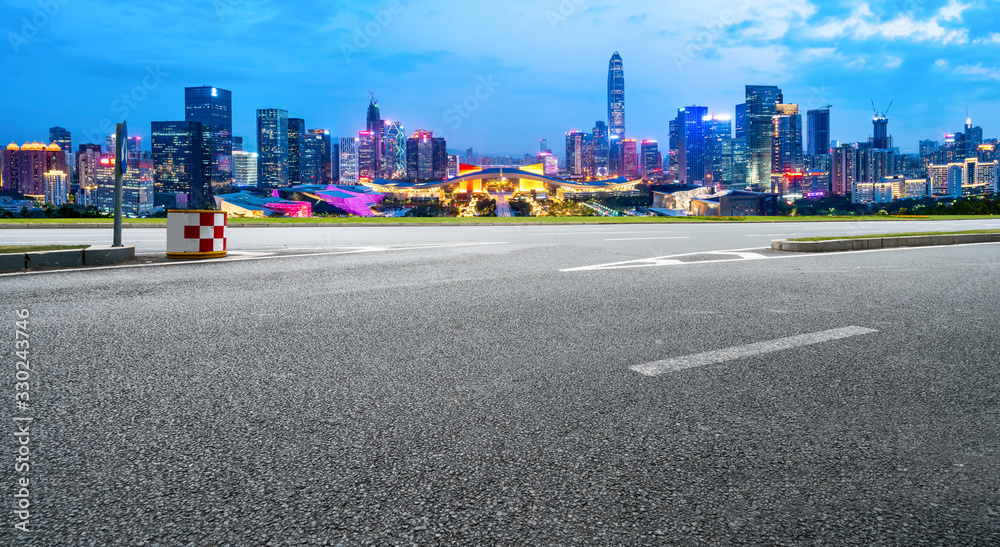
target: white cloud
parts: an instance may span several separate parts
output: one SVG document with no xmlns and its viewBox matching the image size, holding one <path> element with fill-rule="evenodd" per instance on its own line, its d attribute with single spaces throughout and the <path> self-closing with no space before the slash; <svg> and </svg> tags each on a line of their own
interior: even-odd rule
<svg viewBox="0 0 1000 547">
<path fill-rule="evenodd" d="M 1000 33 L 991 33 L 986 37 L 977 39 L 973 42 L 976 44 L 1000 44 Z"/>
<path fill-rule="evenodd" d="M 993 67 L 984 67 L 980 62 L 975 65 L 963 65 L 955 68 L 955 73 L 958 74 L 996 80 L 1000 80 L 1000 69 Z"/>
<path fill-rule="evenodd" d="M 949 66 L 949 62 L 947 60 L 943 59 L 939 59 L 935 62 L 935 66 L 938 67 L 942 68 L 946 68 Z"/>
<path fill-rule="evenodd" d="M 888 56 L 885 61 L 885 67 L 891 69 L 899 68 L 903 64 L 903 59 L 899 57 L 892 56 Z"/>
<path fill-rule="evenodd" d="M 879 20 L 872 11 L 869 4 L 863 3 L 857 6 L 848 17 L 840 19 L 831 19 L 812 29 L 812 35 L 829 39 L 844 37 L 864 39 L 880 36 L 889 40 L 900 39 L 907 39 L 938 42 L 942 44 L 964 44 L 968 42 L 968 29 L 942 25 L 943 22 L 961 21 L 961 15 L 970 6 L 953 0 L 949 4 L 937 11 L 933 16 L 922 20 L 916 19 L 910 14 L 899 14 L 888 20 Z"/>
</svg>

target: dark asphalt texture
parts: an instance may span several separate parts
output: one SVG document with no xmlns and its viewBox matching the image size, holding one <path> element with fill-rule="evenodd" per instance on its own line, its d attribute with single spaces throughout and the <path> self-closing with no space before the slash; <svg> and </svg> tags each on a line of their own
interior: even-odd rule
<svg viewBox="0 0 1000 547">
<path fill-rule="evenodd" d="M 0 276 L 0 302 L 11 347 L 15 309 L 29 308 L 33 363 L 32 534 L 14 533 L 14 516 L 6 510 L 0 539 L 20 545 L 1000 545 L 1000 299 L 1000 243 L 726 262 L 697 259 L 684 265 L 568 272 L 564 269 L 691 252 L 766 246 L 769 239 L 746 237 L 746 225 L 713 225 L 708 239 L 698 239 L 699 226 L 662 228 L 691 240 L 608 241 L 649 227 L 556 227 L 504 230 L 448 228 L 432 237 L 435 243 L 497 242 L 503 244 L 308 256 L 281 256 L 269 259 Z M 873 328 L 877 333 L 652 377 L 629 370 L 636 364 L 849 326 Z M 387 245 L 397 229 L 347 229 L 344 245 Z M 4 496 L 12 501 L 14 425 L 5 417 Z M 13 373 L 2 380 L 0 416 L 12 414 Z M 420 244 L 418 228 L 396 237 L 396 244 Z M 283 229 L 246 229 L 266 240 Z"/>
</svg>

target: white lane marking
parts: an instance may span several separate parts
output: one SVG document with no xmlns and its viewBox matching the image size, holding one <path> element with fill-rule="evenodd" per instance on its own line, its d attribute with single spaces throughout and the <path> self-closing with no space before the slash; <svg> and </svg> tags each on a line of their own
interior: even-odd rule
<svg viewBox="0 0 1000 547">
<path fill-rule="evenodd" d="M 608 242 L 619 241 L 630 241 L 653 240 L 658 240 L 681 239 L 691 239 L 690 237 L 674 236 L 668 237 L 651 237 L 629 238 L 603 239 Z"/>
<path fill-rule="evenodd" d="M 691 264 L 731 262 L 750 260 L 760 260 L 770 258 L 755 252 L 746 252 L 762 250 L 755 248 L 726 251 L 709 251 L 688 253 L 628 261 L 559 270 L 563 272 L 571 272 L 616 269 L 637 268 Z M 735 255 L 740 258 L 687 262 L 676 259 L 680 257 L 692 256 L 694 255 L 721 255 L 726 256 Z"/>
<path fill-rule="evenodd" d="M 712 351 L 633 366 L 631 370 L 647 376 L 653 377 L 668 373 L 704 366 L 721 363 L 742 358 L 766 354 L 852 337 L 876 333 L 876 330 L 855 326 L 767 341 L 725 349 Z"/>
<path fill-rule="evenodd" d="M 0 275 L 0 277 L 50 274 L 133 268 L 142 268 L 184 265 L 200 265 L 274 259 L 341 255 L 431 249 L 441 249 L 510 244 L 506 242 L 486 242 L 480 243 L 446 244 L 390 247 L 360 247 L 353 250 L 282 255 L 278 254 L 268 254 L 261 256 L 237 256 L 241 254 L 251 255 L 257 253 L 249 252 L 236 252 L 230 251 L 229 254 L 237 255 L 235 258 L 227 258 L 204 260 L 181 260 L 174 262 L 166 262 L 151 264 L 129 264 L 106 266 L 7 273 Z M 135 258 L 139 260 L 143 257 L 139 255 Z"/>
<path fill-rule="evenodd" d="M 846 256 L 852 255 L 873 253 L 896 252 L 957 248 L 979 246 L 998 245 L 992 243 L 978 243 L 946 245 L 915 247 L 898 247 L 840 252 L 814 253 L 803 252 L 799 253 L 792 252 L 769 256 L 760 255 L 753 252 L 743 254 L 739 251 L 761 251 L 760 247 L 728 251 L 714 251 L 696 252 L 677 255 L 603 264 L 598 265 L 563 269 L 559 272 L 571 272 L 594 271 L 614 269 L 640 268 L 662 266 L 714 264 L 733 262 L 743 262 L 749 259 L 754 260 L 773 260 Z M 706 254 L 729 255 L 742 255 L 737 259 L 732 259 L 697 261 L 682 261 L 673 259 L 677 257 Z"/>
</svg>

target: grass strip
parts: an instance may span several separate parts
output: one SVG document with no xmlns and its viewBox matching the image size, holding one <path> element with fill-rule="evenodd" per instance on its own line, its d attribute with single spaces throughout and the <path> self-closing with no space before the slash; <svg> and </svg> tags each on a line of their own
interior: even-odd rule
<svg viewBox="0 0 1000 547">
<path fill-rule="evenodd" d="M 17 253 L 23 253 L 45 251 L 66 250 L 85 249 L 90 247 L 90 245 L 0 245 L 0 254 Z"/>
<path fill-rule="evenodd" d="M 991 234 L 1000 233 L 1000 230 L 970 230 L 968 231 L 956 231 L 948 232 L 944 231 L 924 232 L 897 233 L 887 234 L 874 234 L 851 236 L 829 237 L 818 237 L 790 239 L 789 241 L 800 242 L 810 242 L 840 240 L 871 239 L 893 237 L 928 236 L 943 235 Z"/>
</svg>

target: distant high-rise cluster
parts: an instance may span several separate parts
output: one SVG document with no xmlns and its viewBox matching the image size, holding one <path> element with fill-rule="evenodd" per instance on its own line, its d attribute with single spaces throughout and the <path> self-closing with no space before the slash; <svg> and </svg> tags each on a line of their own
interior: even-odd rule
<svg viewBox="0 0 1000 547">
<path fill-rule="evenodd" d="M 218 195 L 243 190 L 279 195 L 304 195 L 339 182 L 341 191 L 365 191 L 347 187 L 367 184 L 378 189 L 396 182 L 436 182 L 470 172 L 472 167 L 529 167 L 536 174 L 568 180 L 574 185 L 597 181 L 598 185 L 679 184 L 723 190 L 751 190 L 781 194 L 785 199 L 851 196 L 858 203 L 879 203 L 905 197 L 954 197 L 997 193 L 1000 176 L 997 138 L 988 139 L 967 113 L 964 126 L 938 140 L 921 140 L 918 154 L 901 154 L 888 128 L 892 101 L 884 111 L 875 108 L 868 140 L 842 143 L 832 138 L 831 105 L 802 107 L 775 85 L 747 85 L 734 111 L 720 112 L 698 104 L 685 105 L 663 122 L 663 140 L 626 133 L 625 75 L 623 57 L 614 51 L 607 68 L 607 118 L 565 133 L 565 157 L 554 154 L 547 139 L 539 139 L 538 150 L 522 155 L 478 155 L 469 147 L 463 156 L 449 154 L 442 134 L 420 129 L 408 136 L 402 122 L 386 120 L 373 91 L 366 109 L 365 123 L 336 136 L 330 129 L 310 127 L 306 120 L 280 108 L 256 108 L 256 152 L 252 140 L 233 135 L 232 91 L 214 86 L 185 87 L 183 121 L 152 121 L 149 152 L 137 136 L 130 137 L 125 148 L 129 170 L 125 179 L 126 215 L 146 215 L 154 208 L 213 207 Z M 12 143 L 0 155 L 0 191 L 58 205 L 69 203 L 111 211 L 117 144 L 112 134 L 102 143 L 82 143 L 75 151 L 71 132 L 61 126 L 52 126 L 46 142 Z M 356 111 L 360 123 L 361 100 Z"/>
</svg>

